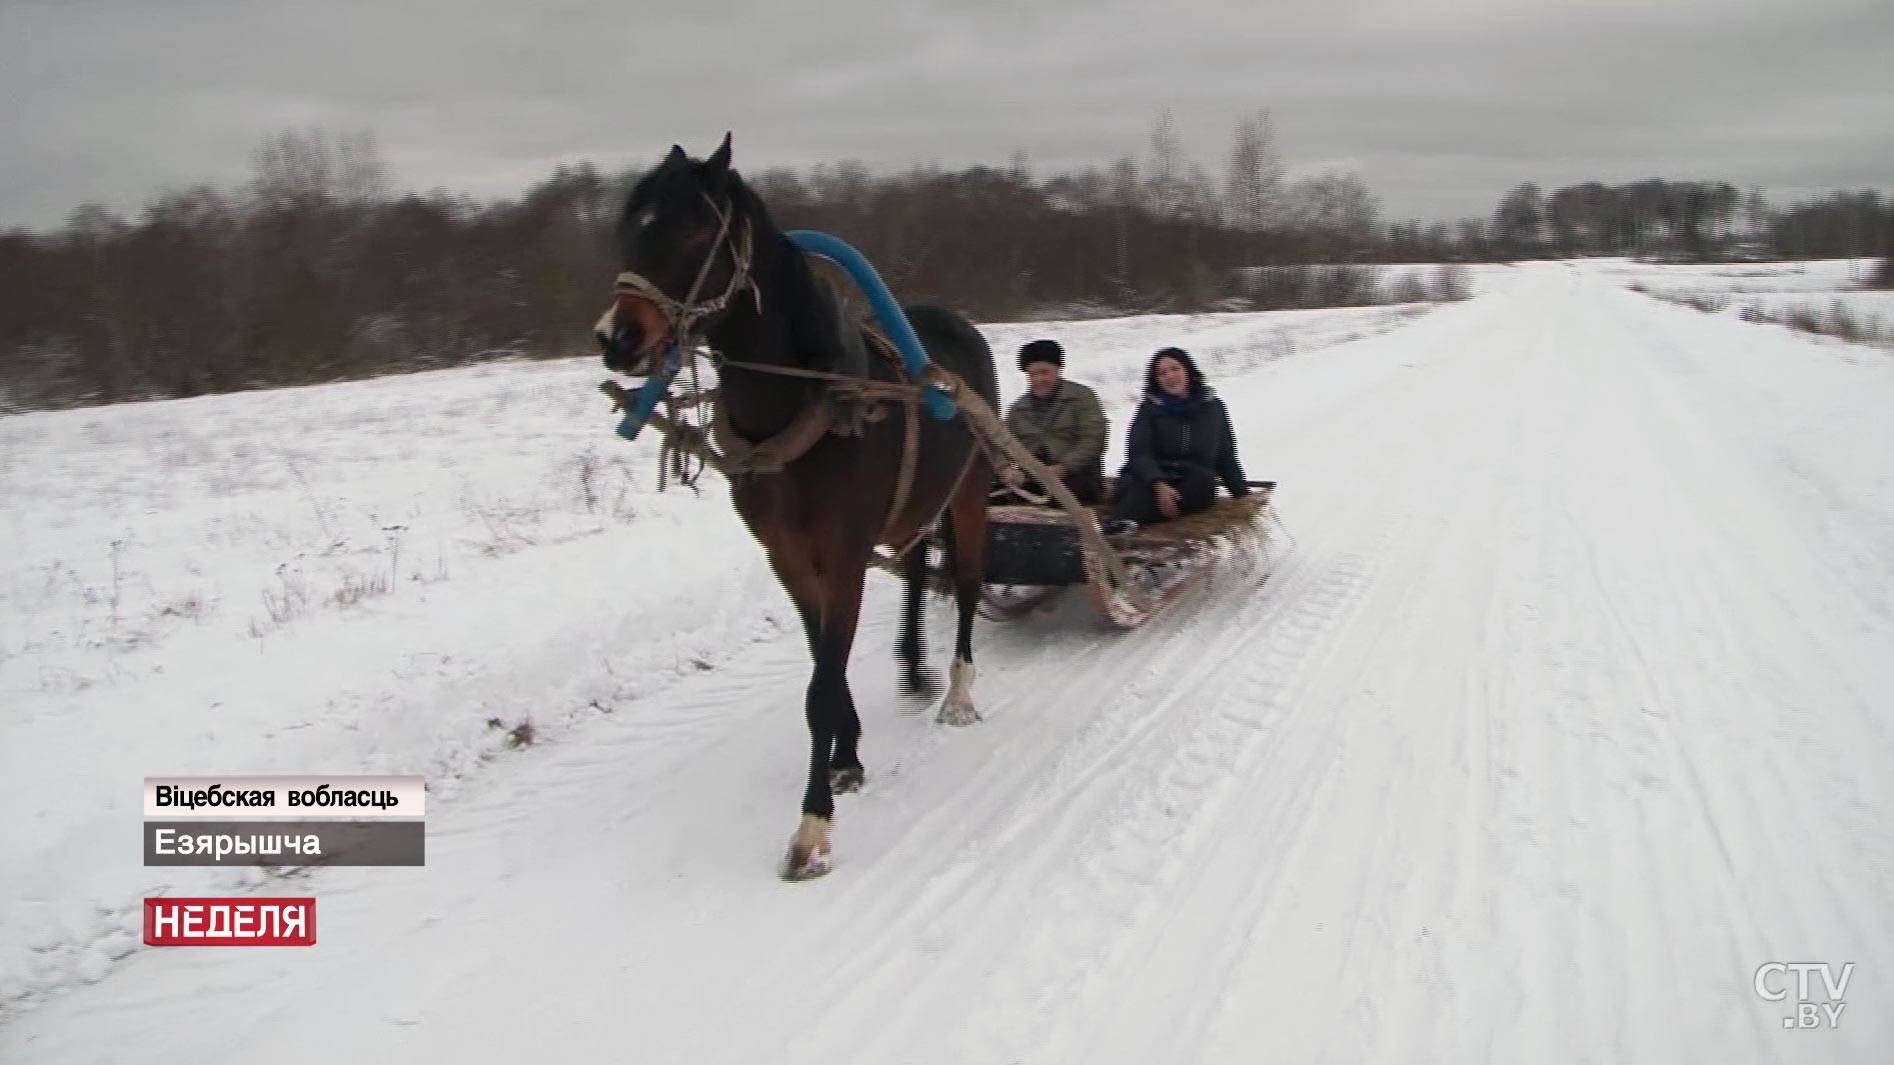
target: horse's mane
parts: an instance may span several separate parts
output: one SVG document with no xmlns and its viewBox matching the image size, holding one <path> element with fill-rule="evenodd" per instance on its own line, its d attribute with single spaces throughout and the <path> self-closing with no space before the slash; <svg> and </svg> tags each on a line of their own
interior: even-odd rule
<svg viewBox="0 0 1894 1065">
<path fill-rule="evenodd" d="M 842 370 L 847 346 L 840 332 L 842 324 L 836 313 L 833 297 L 802 251 L 788 241 L 774 221 L 764 202 L 735 171 L 730 171 L 728 191 L 739 216 L 749 219 L 756 247 L 772 246 L 776 252 L 767 259 L 774 267 L 772 276 L 756 278 L 765 304 L 773 299 L 787 318 L 793 350 L 818 352 L 821 365 L 812 368 Z"/>
</svg>

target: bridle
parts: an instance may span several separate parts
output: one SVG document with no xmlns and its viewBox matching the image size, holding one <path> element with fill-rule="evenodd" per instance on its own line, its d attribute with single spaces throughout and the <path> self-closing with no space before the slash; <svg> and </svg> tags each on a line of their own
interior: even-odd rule
<svg viewBox="0 0 1894 1065">
<path fill-rule="evenodd" d="M 615 319 L 621 299 L 628 295 L 645 301 L 663 317 L 667 327 L 652 356 L 647 380 L 622 406 L 626 413 L 617 430 L 620 436 L 634 441 L 661 403 L 676 407 L 669 388 L 688 360 L 691 370 L 690 406 L 703 401 L 705 393 L 696 377 L 704 325 L 724 311 L 737 294 L 747 288 L 755 297 L 757 312 L 761 313 L 761 293 L 752 276 L 753 232 L 751 220 L 745 216 L 740 232 L 733 236 L 731 230 L 736 210 L 734 201 L 721 205 L 705 191 L 702 197 L 719 220 L 718 229 L 692 284 L 682 301 L 674 298 L 649 279 L 630 269 L 618 274 L 614 283 L 615 300 L 600 321 L 599 331 L 609 337 L 613 330 L 604 327 Z M 698 299 L 719 253 L 727 248 L 730 256 L 730 278 L 723 292 L 712 299 Z M 689 485 L 697 478 L 683 466 L 683 454 L 675 455 L 680 477 Z M 660 479 L 671 463 L 660 457 Z"/>
<path fill-rule="evenodd" d="M 751 275 L 753 248 L 752 225 L 746 216 L 738 235 L 731 235 L 734 204 L 721 206 L 706 192 L 703 198 L 719 219 L 718 231 L 688 292 L 682 300 L 674 299 L 653 282 L 634 271 L 620 272 L 615 279 L 614 291 L 617 296 L 631 295 L 650 303 L 667 322 L 667 334 L 663 340 L 679 351 L 689 350 L 700 337 L 702 324 L 723 311 L 737 294 L 747 288 L 754 293 L 759 314 L 761 310 L 761 296 Z M 719 254 L 727 246 L 731 260 L 731 276 L 725 290 L 716 297 L 700 301 L 698 297 Z"/>
</svg>

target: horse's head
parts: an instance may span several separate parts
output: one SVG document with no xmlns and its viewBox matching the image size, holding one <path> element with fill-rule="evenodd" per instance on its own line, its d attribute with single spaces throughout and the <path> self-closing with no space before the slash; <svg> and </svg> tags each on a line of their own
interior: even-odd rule
<svg viewBox="0 0 1894 1065">
<path fill-rule="evenodd" d="M 609 370 L 630 375 L 650 374 L 657 357 L 670 342 L 698 335 L 705 324 L 723 311 L 733 296 L 749 283 L 751 239 L 748 219 L 739 217 L 737 195 L 739 180 L 730 167 L 730 135 L 707 160 L 691 160 L 678 145 L 633 188 L 620 219 L 617 236 L 622 271 L 615 285 L 616 297 L 594 328 Z"/>
</svg>

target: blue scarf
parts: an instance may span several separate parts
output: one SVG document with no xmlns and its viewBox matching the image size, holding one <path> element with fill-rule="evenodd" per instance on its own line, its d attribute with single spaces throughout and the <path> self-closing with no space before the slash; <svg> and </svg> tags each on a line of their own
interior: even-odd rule
<svg viewBox="0 0 1894 1065">
<path fill-rule="evenodd" d="M 1155 397 L 1159 405 L 1165 412 L 1175 415 L 1182 416 L 1186 415 L 1201 402 L 1200 397 L 1193 394 L 1182 397 L 1173 396 L 1169 393 L 1160 390 Z"/>
</svg>

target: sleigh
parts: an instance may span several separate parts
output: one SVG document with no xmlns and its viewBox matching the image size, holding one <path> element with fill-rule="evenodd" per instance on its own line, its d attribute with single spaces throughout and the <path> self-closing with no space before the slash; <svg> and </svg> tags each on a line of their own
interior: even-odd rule
<svg viewBox="0 0 1894 1065">
<path fill-rule="evenodd" d="M 1249 482 L 1250 492 L 1240 498 L 1221 493 L 1207 510 L 1108 538 L 1100 531 L 1115 485 L 1108 480 L 1105 502 L 1073 507 L 997 497 L 988 507 L 989 532 L 985 555 L 986 584 L 981 611 L 989 620 L 1003 621 L 1023 617 L 1074 586 L 1083 585 L 1099 613 L 1119 627 L 1134 628 L 1186 595 L 1219 568 L 1243 566 L 1260 558 L 1268 546 L 1269 509 L 1275 481 Z"/>
</svg>

